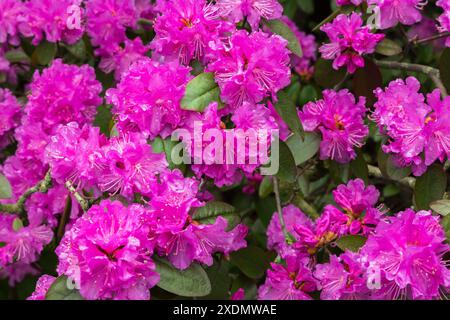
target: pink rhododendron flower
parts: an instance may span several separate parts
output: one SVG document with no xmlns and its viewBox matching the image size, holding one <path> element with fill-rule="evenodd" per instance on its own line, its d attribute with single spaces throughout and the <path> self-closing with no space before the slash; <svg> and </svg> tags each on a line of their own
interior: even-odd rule
<svg viewBox="0 0 450 320">
<path fill-rule="evenodd" d="M 101 168 L 100 164 L 104 157 L 103 151 L 102 147 L 106 145 L 106 137 L 100 134 L 100 129 L 89 125 L 84 125 L 81 129 L 77 122 L 72 122 L 68 124 L 59 126 L 55 135 L 51 137 L 50 142 L 46 148 L 45 157 L 45 161 L 49 164 L 52 171 L 52 177 L 59 183 L 64 185 L 68 180 L 73 186 L 81 188 L 92 186 L 97 182 L 97 174 Z"/>
<path fill-rule="evenodd" d="M 439 26 L 437 25 L 435 20 L 425 17 L 419 23 L 415 24 L 409 29 L 407 34 L 410 41 L 424 39 L 435 35 L 439 33 Z M 445 47 L 446 38 L 442 38 L 430 42 L 438 49 Z M 449 7 L 450 9 L 450 4 Z"/>
<path fill-rule="evenodd" d="M 411 208 L 399 213 L 394 217 L 390 217 L 387 221 L 381 221 L 376 229 L 375 234 L 371 236 L 361 250 L 361 254 L 373 265 L 380 269 L 382 280 L 382 288 L 374 294 L 382 299 L 396 299 L 400 298 L 429 299 L 437 298 L 441 295 L 440 290 L 445 294 L 450 274 L 443 256 L 449 252 L 449 246 L 445 242 L 445 233 L 439 223 L 439 218 L 426 211 L 413 212 Z"/>
<path fill-rule="evenodd" d="M 0 118 L 0 148 L 4 147 L 10 143 L 12 139 L 12 133 L 14 129 L 18 126 L 20 122 L 21 112 L 21 107 L 14 95 L 7 89 L 0 89 L 0 109 L 2 114 Z"/>
<path fill-rule="evenodd" d="M 399 23 L 406 25 L 412 25 L 418 22 L 422 19 L 422 15 L 420 11 L 427 3 L 426 1 L 416 0 L 367 0 L 367 4 L 376 6 L 375 12 L 379 12 L 380 22 L 380 26 L 376 26 L 382 29 L 387 29 L 395 26 Z"/>
<path fill-rule="evenodd" d="M 27 300 L 45 300 L 45 299 L 47 292 L 55 280 L 56 278 L 50 275 L 43 275 L 37 281 L 35 290 Z"/>
<path fill-rule="evenodd" d="M 336 300 L 345 299 L 354 300 L 367 298 L 369 290 L 367 287 L 367 280 L 365 276 L 365 270 L 359 261 L 359 257 L 355 254 L 350 252 L 346 252 L 338 257 L 334 255 L 330 255 L 330 263 L 320 264 L 315 267 L 314 277 L 318 280 L 321 291 L 321 300 Z"/>
<path fill-rule="evenodd" d="M 245 298 L 245 292 L 243 288 L 240 288 L 232 295 L 230 300 L 237 300 L 235 301 L 244 300 Z"/>
<path fill-rule="evenodd" d="M 26 276 L 30 275 L 33 276 L 39 275 L 39 270 L 38 270 L 30 264 L 21 262 L 17 262 L 1 268 L 0 269 L 0 279 L 8 279 L 8 284 L 11 288 L 22 282 Z"/>
<path fill-rule="evenodd" d="M 194 59 L 204 62 L 210 59 L 211 50 L 209 47 L 209 42 L 219 40 L 223 38 L 234 29 L 234 25 L 221 19 L 220 14 L 220 8 L 203 0 L 158 0 L 156 8 L 160 13 L 155 20 L 154 28 L 156 36 L 152 42 L 151 46 L 155 54 L 166 60 L 179 60 L 182 64 L 187 65 Z"/>
<path fill-rule="evenodd" d="M 267 277 L 265 282 L 258 290 L 258 299 L 263 300 L 312 300 L 310 293 L 316 290 L 316 282 L 311 271 L 303 262 L 303 261 L 294 257 L 288 257 L 286 260 L 286 266 L 274 263 L 271 264 L 272 270 L 267 270 Z"/>
<path fill-rule="evenodd" d="M 364 118 L 366 110 L 364 97 L 360 97 L 357 103 L 354 96 L 348 90 L 344 89 L 339 91 L 329 90 L 323 91 L 323 99 L 313 102 L 308 102 L 298 114 L 306 131 L 315 131 L 319 130 L 322 134 L 323 139 L 320 146 L 320 159 L 331 159 L 341 163 L 347 163 L 356 157 L 355 147 L 359 148 L 364 144 L 364 140 L 368 133 L 368 128 L 364 123 Z"/>
<path fill-rule="evenodd" d="M 349 5 L 353 5 L 357 6 L 361 4 L 364 0 L 336 0 L 336 4 L 339 6 Z"/>
<path fill-rule="evenodd" d="M 389 136 L 389 143 L 383 146 L 383 151 L 393 154 L 397 165 L 402 167 L 411 166 L 415 175 L 420 175 L 424 173 L 426 168 L 439 159 L 442 163 L 450 154 L 450 141 L 447 136 L 450 131 L 449 116 L 450 98 L 441 99 L 439 90 L 437 89 L 427 96 L 426 104 L 423 94 L 419 93 L 420 85 L 417 79 L 410 77 L 404 82 L 399 79 L 391 82 L 385 90 L 377 89 L 375 93 L 378 99 L 373 116 L 381 130 Z"/>
<path fill-rule="evenodd" d="M 119 193 L 127 197 L 132 197 L 134 192 L 138 192 L 144 194 L 151 194 L 152 190 L 151 185 L 157 178 L 157 174 L 163 172 L 168 166 L 164 153 L 158 154 L 152 152 L 152 148 L 141 134 L 137 133 L 131 133 L 118 137 L 112 137 L 108 144 L 104 146 L 102 151 L 103 156 L 97 159 L 98 163 L 93 163 L 92 166 L 99 166 L 98 181 L 100 190 L 106 192 L 114 193 Z"/>
<path fill-rule="evenodd" d="M 138 11 L 134 0 L 90 0 L 86 2 L 86 16 L 87 22 L 86 29 L 93 45 L 101 47 L 105 49 L 115 46 L 126 40 L 126 36 L 125 32 L 127 27 L 135 28 L 138 18 Z"/>
<path fill-rule="evenodd" d="M 117 124 L 119 131 L 127 132 L 130 131 L 140 131 L 146 136 L 153 138 L 159 135 L 165 138 L 181 123 L 183 112 L 180 107 L 180 102 L 184 95 L 186 85 L 190 78 L 189 72 L 191 68 L 181 66 L 176 62 L 161 64 L 153 61 L 149 58 L 143 58 L 132 65 L 130 69 L 124 73 L 120 82 L 116 88 L 108 90 L 106 94 L 108 102 L 114 105 L 113 111 L 117 116 Z"/>
<path fill-rule="evenodd" d="M 14 45 L 18 45 L 20 42 L 19 37 L 19 26 L 21 22 L 20 19 L 24 14 L 25 6 L 22 1 L 12 0 L 3 0 L 0 4 L 0 43 L 4 43 L 8 42 Z"/>
<path fill-rule="evenodd" d="M 45 245 L 49 244 L 53 237 L 53 232 L 48 226 L 42 225 L 37 225 L 21 226 L 15 227 L 16 223 L 21 221 L 14 215 L 4 214 L 0 214 L 0 242 L 2 245 L 0 248 L 0 266 L 3 267 L 18 262 L 29 264 L 36 261 L 38 258 Z"/>
<path fill-rule="evenodd" d="M 253 30 L 257 30 L 261 19 L 271 20 L 280 18 L 282 16 L 283 8 L 277 0 L 218 0 L 217 3 L 218 8 L 221 15 L 228 18 L 234 22 L 242 21 L 246 17 Z"/>
<path fill-rule="evenodd" d="M 274 96 L 277 92 L 287 86 L 290 81 L 289 55 L 290 51 L 286 48 L 287 44 L 286 40 L 276 35 L 269 35 L 260 31 L 249 34 L 244 30 L 239 30 L 231 36 L 229 44 L 225 45 L 221 44 L 215 44 L 215 61 L 208 65 L 207 70 L 215 73 L 216 80 L 220 87 L 222 100 L 234 108 L 241 106 L 245 102 L 255 104 L 261 101 L 266 97 L 270 95 Z"/>
<path fill-rule="evenodd" d="M 42 75 L 36 70 L 30 87 L 31 93 L 28 97 L 28 102 L 25 107 L 25 115 L 22 120 L 22 126 L 17 129 L 16 137 L 19 143 L 18 154 L 24 157 L 36 158 L 43 161 L 45 147 L 49 141 L 49 136 L 55 133 L 58 125 L 74 121 L 81 125 L 92 122 L 96 113 L 97 106 L 101 104 L 102 100 L 99 95 L 102 90 L 102 86 L 95 78 L 95 72 L 93 68 L 87 65 L 79 67 L 75 65 L 65 65 L 61 59 L 53 60 L 52 66 L 43 70 Z"/>
<path fill-rule="evenodd" d="M 293 247 L 287 243 L 281 227 L 279 215 L 276 211 L 273 215 L 269 225 L 267 229 L 267 234 L 268 240 L 267 245 L 268 249 L 272 249 L 276 250 L 279 255 L 284 258 L 287 256 L 295 256 L 297 253 Z M 283 219 L 287 230 L 294 238 L 296 241 L 295 225 L 302 225 L 308 228 L 313 228 L 313 221 L 308 217 L 298 208 L 291 204 L 283 208 Z"/>
<path fill-rule="evenodd" d="M 73 281 L 80 286 L 80 294 L 87 299 L 131 299 L 146 300 L 150 298 L 150 289 L 159 281 L 159 277 L 155 270 L 155 265 L 151 259 L 154 243 L 148 237 L 149 227 L 143 223 L 146 215 L 144 208 L 136 204 L 126 207 L 118 201 L 103 200 L 99 205 L 92 206 L 89 211 L 84 214 L 65 235 L 56 251 L 59 258 L 58 273 L 67 275 Z"/>
<path fill-rule="evenodd" d="M 440 7 L 445 11 L 437 18 L 439 25 L 439 31 L 442 32 L 449 32 L 450 30 L 450 1 L 448 0 L 437 0 L 436 5 Z M 446 46 L 450 48 L 450 37 L 446 37 Z"/>
<path fill-rule="evenodd" d="M 363 55 L 375 52 L 376 45 L 384 38 L 383 34 L 372 34 L 368 26 L 363 26 L 363 21 L 360 14 L 352 13 L 351 15 L 339 14 L 333 21 L 322 26 L 321 30 L 326 33 L 330 40 L 330 43 L 324 44 L 319 48 L 323 58 L 329 60 L 333 60 L 333 68 L 337 70 L 346 65 L 348 73 L 354 73 L 356 69 L 364 67 L 364 60 Z"/>
<path fill-rule="evenodd" d="M 101 47 L 95 51 L 96 55 L 101 56 L 101 61 L 99 66 L 104 73 L 109 73 L 115 70 L 114 75 L 116 80 L 120 80 L 123 73 L 128 70 L 133 63 L 146 56 L 146 54 L 149 50 L 149 46 L 143 44 L 141 39 L 138 37 L 133 40 L 126 39 L 122 47 L 119 43 L 106 49 Z"/>
<path fill-rule="evenodd" d="M 29 0 L 24 5 L 25 9 L 24 18 L 25 21 L 20 25 L 21 32 L 28 37 L 33 37 L 32 44 L 37 45 L 44 39 L 50 42 L 54 42 L 63 41 L 69 44 L 73 44 L 79 40 L 82 36 L 84 31 L 81 23 L 79 27 L 70 27 L 70 8 L 78 6 L 81 20 L 84 12 L 81 4 L 81 0 Z"/>
</svg>

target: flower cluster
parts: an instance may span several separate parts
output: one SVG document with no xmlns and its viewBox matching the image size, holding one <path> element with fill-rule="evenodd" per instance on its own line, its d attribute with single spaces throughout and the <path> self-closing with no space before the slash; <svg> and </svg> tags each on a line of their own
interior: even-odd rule
<svg viewBox="0 0 450 320">
<path fill-rule="evenodd" d="M 362 180 L 355 180 L 340 186 L 333 193 L 335 201 L 343 210 L 339 210 L 332 206 L 327 206 L 322 214 L 314 223 L 297 208 L 291 205 L 283 209 L 283 216 L 286 229 L 292 236 L 291 242 L 286 243 L 280 223 L 279 216 L 275 213 L 268 229 L 268 246 L 276 250 L 285 261 L 285 265 L 274 263 L 268 272 L 266 281 L 259 289 L 259 299 L 288 299 L 307 300 L 311 299 L 310 293 L 319 291 L 321 299 L 327 300 L 350 299 L 396 299 L 400 298 L 423 299 L 439 298 L 447 293 L 450 272 L 447 268 L 444 255 L 450 251 L 450 247 L 444 243 L 446 238 L 438 218 L 427 211 L 415 212 L 409 209 L 392 217 L 383 216 L 374 206 L 378 198 L 378 191 L 372 186 L 365 188 Z M 330 253 L 329 263 L 317 263 L 315 257 L 321 250 L 333 250 L 333 245 L 337 239 L 346 235 L 358 233 L 367 236 L 367 241 L 357 252 L 345 251 L 338 255 Z"/>
<path fill-rule="evenodd" d="M 420 93 L 420 83 L 415 77 L 409 77 L 404 82 L 401 78 L 391 82 L 385 90 L 377 89 L 375 93 L 378 99 L 375 105 L 373 117 L 379 127 L 389 138 L 388 144 L 383 145 L 383 152 L 391 153 L 396 164 L 401 167 L 411 166 L 414 174 L 418 176 L 423 174 L 429 166 L 437 160 L 444 161 L 450 153 L 450 143 L 448 136 L 450 129 L 449 120 L 450 98 L 441 99 L 439 89 L 427 95 L 426 102 L 424 95 Z"/>
<path fill-rule="evenodd" d="M 365 97 L 360 97 L 357 103 L 354 96 L 348 90 L 344 89 L 339 91 L 327 90 L 323 91 L 323 99 L 313 102 L 308 102 L 298 114 L 306 131 L 314 131 L 318 130 L 321 132 L 323 139 L 320 146 L 320 159 L 331 159 L 341 163 L 347 163 L 356 157 L 355 147 L 362 147 L 365 138 L 368 134 L 368 129 L 364 122 L 364 117 L 366 112 L 365 101 Z"/>
<path fill-rule="evenodd" d="M 439 25 L 439 30 L 442 32 L 449 32 L 450 30 L 450 1 L 446 0 L 437 0 L 436 5 L 440 7 L 445 11 L 437 18 Z M 450 47 L 450 37 L 447 37 L 446 42 L 447 47 Z"/>
<path fill-rule="evenodd" d="M 379 28 L 386 29 L 394 27 L 399 23 L 406 25 L 412 25 L 422 20 L 422 16 L 421 11 L 427 3 L 426 1 L 416 0 L 367 0 L 367 4 L 375 6 L 375 10 L 378 14 L 380 19 L 380 23 Z"/>
<path fill-rule="evenodd" d="M 360 15 L 356 13 L 352 13 L 349 17 L 343 14 L 338 15 L 333 21 L 322 26 L 321 30 L 326 33 L 330 40 L 330 43 L 324 44 L 319 48 L 323 58 L 329 60 L 333 60 L 333 68 L 336 70 L 346 65 L 348 73 L 354 73 L 357 68 L 364 67 L 365 63 L 362 55 L 369 54 L 374 52 L 377 44 L 384 38 L 383 34 L 372 34 L 368 26 L 363 26 L 363 21 Z"/>
<path fill-rule="evenodd" d="M 19 125 L 20 121 L 21 111 L 21 107 L 16 99 L 8 89 L 0 89 L 0 108 L 2 111 L 2 116 L 0 119 L 0 148 L 2 148 L 9 144 L 9 143 L 12 138 L 12 134 L 15 128 Z"/>
</svg>

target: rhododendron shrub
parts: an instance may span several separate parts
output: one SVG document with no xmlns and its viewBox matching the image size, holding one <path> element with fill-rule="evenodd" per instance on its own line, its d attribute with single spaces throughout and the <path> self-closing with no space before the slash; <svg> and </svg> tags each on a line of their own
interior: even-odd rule
<svg viewBox="0 0 450 320">
<path fill-rule="evenodd" d="M 205 299 L 248 300 L 433 300 L 449 298 L 450 154 L 450 1 L 382 0 L 283 1 L 272 0 L 0 0 L 0 299 L 43 300 L 61 299 L 96 300 Z"/>
</svg>

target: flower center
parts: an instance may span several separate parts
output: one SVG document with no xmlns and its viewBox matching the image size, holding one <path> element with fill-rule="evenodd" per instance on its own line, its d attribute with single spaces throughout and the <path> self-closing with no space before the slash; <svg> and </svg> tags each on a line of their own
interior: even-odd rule
<svg viewBox="0 0 450 320">
<path fill-rule="evenodd" d="M 339 114 L 335 114 L 334 117 L 335 125 L 338 130 L 344 130 L 345 128 L 344 124 L 342 120 L 342 118 Z"/>
<path fill-rule="evenodd" d="M 189 28 L 193 27 L 193 24 L 190 18 L 182 18 L 181 17 L 180 22 L 182 22 L 185 27 Z"/>
</svg>

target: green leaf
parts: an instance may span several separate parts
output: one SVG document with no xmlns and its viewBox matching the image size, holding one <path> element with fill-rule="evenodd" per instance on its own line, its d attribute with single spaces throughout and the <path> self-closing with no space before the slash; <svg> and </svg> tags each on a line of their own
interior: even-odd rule
<svg viewBox="0 0 450 320">
<path fill-rule="evenodd" d="M 338 8 L 331 14 L 321 22 L 313 28 L 313 32 L 317 31 L 325 24 L 330 22 L 340 14 L 347 14 L 351 12 L 355 9 L 354 6 L 342 6 Z"/>
<path fill-rule="evenodd" d="M 297 3 L 300 9 L 304 12 L 308 14 L 310 14 L 314 13 L 314 4 L 313 0 L 297 0 Z"/>
<path fill-rule="evenodd" d="M 24 51 L 20 50 L 11 50 L 7 52 L 4 55 L 7 60 L 12 63 L 25 62 L 29 62 L 30 60 L 30 59 L 26 53 Z"/>
<path fill-rule="evenodd" d="M 376 47 L 376 52 L 385 56 L 392 56 L 400 54 L 403 50 L 401 46 L 396 42 L 392 40 L 386 38 L 380 42 Z"/>
<path fill-rule="evenodd" d="M 380 147 L 378 154 L 378 165 L 383 175 L 388 178 L 393 180 L 398 181 L 410 175 L 412 170 L 408 167 L 401 168 L 397 166 L 394 162 L 391 155 L 384 153 Z"/>
<path fill-rule="evenodd" d="M 187 85 L 185 94 L 181 102 L 181 108 L 185 110 L 203 112 L 205 108 L 213 102 L 219 102 L 219 108 L 223 106 L 220 100 L 220 90 L 214 79 L 214 73 L 202 73 L 197 76 L 190 81 Z"/>
<path fill-rule="evenodd" d="M 447 178 L 442 166 L 436 164 L 428 168 L 428 169 L 422 176 L 418 177 L 416 181 L 414 193 L 416 208 L 419 210 L 428 210 L 430 207 L 430 203 L 442 199 L 446 189 L 447 183 Z"/>
<path fill-rule="evenodd" d="M 23 221 L 19 218 L 18 217 L 13 220 L 13 222 L 12 227 L 14 231 L 18 231 L 24 227 Z"/>
<path fill-rule="evenodd" d="M 56 43 L 54 43 L 46 41 L 42 41 L 36 48 L 34 52 L 32 57 L 34 61 L 36 61 L 41 65 L 49 65 L 50 63 L 54 58 L 57 52 L 57 47 Z"/>
<path fill-rule="evenodd" d="M 297 56 L 301 58 L 303 55 L 302 49 L 299 40 L 290 27 L 286 23 L 278 19 L 270 20 L 266 22 L 269 29 L 275 34 L 279 35 L 283 38 L 288 41 L 288 49 Z"/>
<path fill-rule="evenodd" d="M 259 186 L 259 188 L 258 193 L 260 198 L 265 198 L 269 196 L 273 191 L 273 185 L 272 178 L 269 176 L 264 176 L 264 177 Z"/>
<path fill-rule="evenodd" d="M 335 70 L 332 66 L 332 61 L 319 58 L 316 63 L 315 66 L 314 78 L 317 84 L 323 87 L 327 88 L 331 88 L 340 83 L 345 78 L 346 74 L 346 68 L 340 68 L 339 70 Z"/>
<path fill-rule="evenodd" d="M 448 216 L 443 217 L 441 221 L 441 224 L 446 234 L 447 242 L 449 242 L 450 234 L 450 215 L 446 215 Z"/>
<path fill-rule="evenodd" d="M 228 230 L 231 230 L 239 224 L 241 220 L 234 207 L 227 203 L 219 201 L 209 201 L 202 207 L 197 208 L 193 214 L 192 219 L 203 224 L 212 224 L 216 222 L 217 217 L 221 216 L 225 218 L 228 222 Z"/>
<path fill-rule="evenodd" d="M 443 52 L 440 58 L 439 62 L 439 66 L 440 76 L 447 90 L 450 91 L 450 48 L 446 48 Z"/>
<path fill-rule="evenodd" d="M 156 153 L 165 153 L 167 162 L 169 163 L 169 168 L 173 170 L 173 169 L 177 168 L 184 172 L 187 166 L 183 163 L 177 165 L 173 162 L 172 157 L 172 151 L 174 147 L 181 143 L 180 141 L 172 141 L 170 136 L 165 139 L 163 139 L 159 137 L 157 137 L 151 143 L 152 147 L 152 151 Z"/>
<path fill-rule="evenodd" d="M 297 134 L 304 138 L 304 132 L 303 127 L 298 116 L 296 105 L 294 104 L 292 100 L 286 92 L 280 91 L 278 94 L 278 102 L 274 105 L 277 112 L 293 133 Z"/>
<path fill-rule="evenodd" d="M 350 164 L 350 169 L 354 176 L 358 178 L 361 178 L 367 185 L 368 183 L 368 167 L 363 155 L 363 153 L 359 150 L 358 149 L 357 156 Z"/>
<path fill-rule="evenodd" d="M 340 249 L 344 251 L 347 250 L 354 252 L 358 252 L 360 248 L 364 245 L 367 240 L 365 237 L 357 235 L 351 235 L 347 236 L 344 236 L 336 240 L 336 244 Z"/>
<path fill-rule="evenodd" d="M 258 247 L 250 245 L 250 246 L 235 252 L 231 253 L 231 263 L 240 269 L 244 274 L 250 278 L 254 279 L 258 279 L 264 276 L 265 272 L 269 268 L 270 264 L 268 253 L 262 249 Z"/>
<path fill-rule="evenodd" d="M 366 58 L 364 68 L 358 68 L 356 72 L 354 73 L 352 85 L 355 96 L 361 96 L 365 97 L 368 106 L 372 106 L 376 102 L 376 98 L 374 94 L 374 90 L 382 86 L 383 82 L 382 75 L 377 65 L 370 59 Z"/>
<path fill-rule="evenodd" d="M 65 48 L 75 57 L 80 60 L 84 60 L 85 59 L 87 50 L 86 49 L 86 44 L 84 40 L 85 39 L 80 39 L 79 41 L 72 45 L 64 45 Z"/>
<path fill-rule="evenodd" d="M 279 139 L 279 170 L 277 174 L 280 180 L 286 182 L 290 182 L 290 183 L 294 182 L 296 177 L 297 173 L 296 163 L 293 155 L 292 154 L 290 149 L 286 143 Z"/>
<path fill-rule="evenodd" d="M 320 137 L 318 134 L 311 132 L 306 132 L 304 140 L 302 140 L 300 136 L 295 134 L 289 138 L 286 142 L 294 157 L 295 163 L 297 166 L 304 163 L 316 155 L 319 150 L 321 141 Z"/>
<path fill-rule="evenodd" d="M 6 177 L 0 173 L 0 199 L 10 199 L 12 196 L 12 189 L 10 184 Z"/>
<path fill-rule="evenodd" d="M 446 216 L 450 214 L 450 200 L 446 200 L 444 199 L 442 200 L 438 200 L 431 203 L 430 204 L 430 208 L 435 212 L 443 216 Z"/>
<path fill-rule="evenodd" d="M 200 297 L 208 295 L 211 291 L 211 284 L 207 274 L 203 268 L 199 265 L 194 263 L 189 268 L 182 270 L 177 269 L 171 265 L 167 260 L 159 259 L 155 259 L 156 266 L 156 270 L 160 275 L 160 282 L 156 285 L 162 289 L 180 296 L 187 297 Z"/>
<path fill-rule="evenodd" d="M 74 289 L 69 289 L 68 284 L 69 282 L 67 276 L 59 276 L 53 283 L 50 287 L 46 294 L 45 300 L 83 300 L 78 290 Z"/>
<path fill-rule="evenodd" d="M 111 130 L 110 125 L 113 118 L 113 117 L 110 106 L 108 105 L 103 105 L 105 104 L 101 105 L 97 108 L 97 112 L 94 121 L 94 126 L 99 127 L 101 132 L 106 135 L 109 136 L 111 132 Z"/>
</svg>

